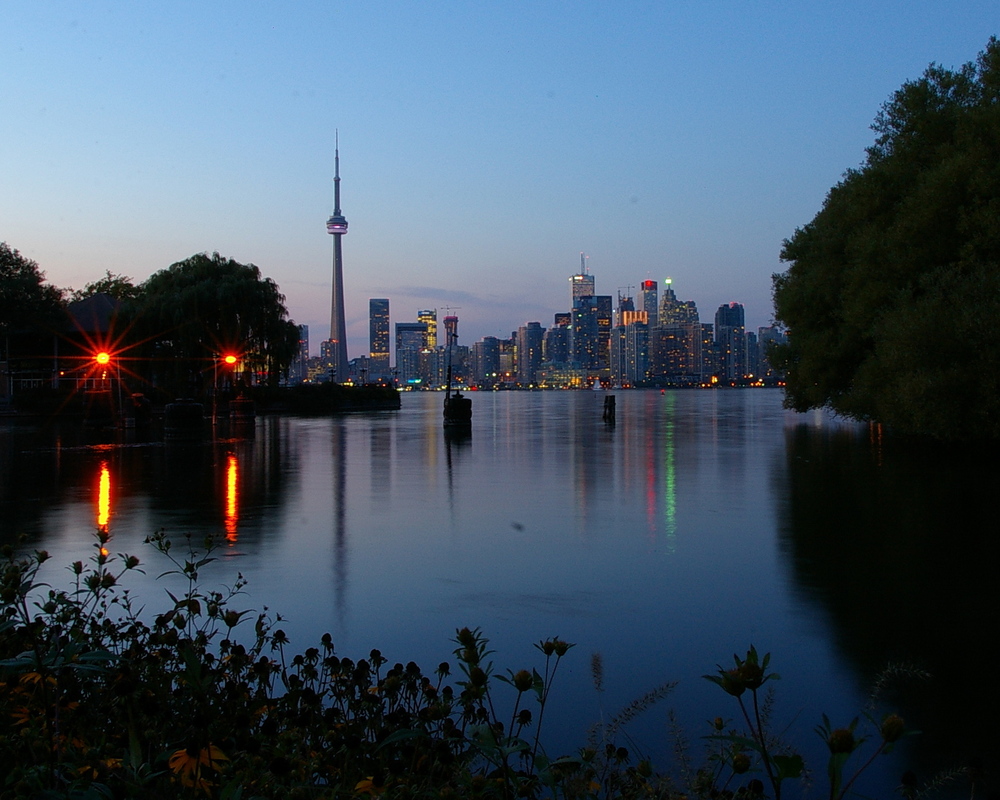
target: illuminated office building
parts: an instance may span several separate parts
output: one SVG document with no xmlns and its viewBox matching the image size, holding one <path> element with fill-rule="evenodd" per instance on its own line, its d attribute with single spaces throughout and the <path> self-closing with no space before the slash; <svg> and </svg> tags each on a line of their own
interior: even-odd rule
<svg viewBox="0 0 1000 800">
<path fill-rule="evenodd" d="M 389 300 L 384 298 L 371 298 L 369 302 L 369 335 L 370 341 L 369 380 L 375 380 L 388 377 L 390 373 L 390 329 Z"/>
<path fill-rule="evenodd" d="M 426 324 L 426 347 L 433 349 L 437 347 L 437 314 L 436 310 L 420 310 L 417 315 L 417 321 Z"/>
</svg>

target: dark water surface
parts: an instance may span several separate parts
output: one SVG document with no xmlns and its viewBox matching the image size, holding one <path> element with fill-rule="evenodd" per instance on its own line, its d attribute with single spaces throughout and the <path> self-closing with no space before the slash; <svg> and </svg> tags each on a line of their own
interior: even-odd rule
<svg viewBox="0 0 1000 800">
<path fill-rule="evenodd" d="M 161 608 L 164 588 L 153 579 L 167 567 L 142 539 L 161 528 L 176 537 L 212 533 L 225 540 L 220 559 L 202 573 L 205 585 L 231 584 L 238 571 L 250 580 L 244 606 L 278 612 L 297 652 L 331 632 L 340 654 L 360 659 L 377 646 L 391 662 L 414 660 L 428 672 L 451 655 L 455 627 L 479 626 L 491 640 L 498 668 L 541 665 L 531 643 L 554 634 L 577 644 L 565 662 L 547 732 L 553 750 L 569 750 L 584 742 L 588 725 L 664 681 L 680 680 L 679 688 L 631 727 L 635 746 L 665 767 L 674 762 L 668 712 L 673 711 L 700 761 L 708 719 L 738 715 L 732 700 L 700 677 L 754 644 L 780 673 L 773 721 L 806 756 L 818 783 L 804 795 L 824 797 L 825 747 L 813 731 L 824 711 L 840 727 L 863 710 L 874 675 L 889 661 L 913 661 L 935 676 L 890 698 L 914 726 L 926 731 L 899 753 L 878 760 L 865 787 L 873 796 L 888 797 L 905 768 L 927 778 L 934 769 L 978 757 L 984 769 L 997 766 L 999 704 L 994 686 L 1000 606 L 995 578 L 1000 548 L 995 508 L 1000 472 L 994 460 L 889 442 L 867 426 L 785 411 L 778 390 L 617 392 L 617 425 L 601 422 L 603 392 L 474 393 L 473 433 L 466 441 L 447 441 L 441 429 L 441 394 L 405 394 L 400 412 L 330 418 L 260 418 L 253 437 L 188 446 L 114 439 L 76 429 L 20 424 L 0 427 L 0 540 L 15 541 L 18 533 L 53 555 L 48 580 L 69 585 L 63 566 L 93 553 L 93 531 L 107 520 L 113 551 L 137 554 L 147 563 L 147 579 L 133 585 L 152 608 Z M 604 693 L 592 687 L 590 656 L 604 657 Z"/>
</svg>

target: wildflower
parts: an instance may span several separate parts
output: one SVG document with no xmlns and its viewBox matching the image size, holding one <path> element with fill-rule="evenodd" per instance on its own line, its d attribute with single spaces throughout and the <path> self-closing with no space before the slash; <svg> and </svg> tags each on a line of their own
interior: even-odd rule
<svg viewBox="0 0 1000 800">
<path fill-rule="evenodd" d="M 215 745 L 209 744 L 208 746 L 196 751 L 185 749 L 175 751 L 168 761 L 169 768 L 177 775 L 184 786 L 198 788 L 210 794 L 211 783 L 204 775 L 207 768 L 219 773 L 224 767 L 223 762 L 229 761 L 228 757 Z"/>
<path fill-rule="evenodd" d="M 725 692 L 735 697 L 740 697 L 747 688 L 739 669 L 721 670 L 721 675 L 720 684 Z"/>
<path fill-rule="evenodd" d="M 734 774 L 743 774 L 747 772 L 751 765 L 751 760 L 745 753 L 739 752 L 733 755 L 731 764 Z"/>
<path fill-rule="evenodd" d="M 356 783 L 355 789 L 355 793 L 360 794 L 367 794 L 371 796 L 376 796 L 383 793 L 386 787 L 375 780 L 374 776 L 370 776 Z"/>
<path fill-rule="evenodd" d="M 521 670 L 513 675 L 512 683 L 519 692 L 525 692 L 532 688 L 533 684 L 533 676 L 528 670 Z"/>
<path fill-rule="evenodd" d="M 852 752 L 855 746 L 855 738 L 852 730 L 848 728 L 840 728 L 832 731 L 827 740 L 827 744 L 832 754 Z"/>
<path fill-rule="evenodd" d="M 905 724 L 903 719 L 895 714 L 890 714 L 883 719 L 880 731 L 883 740 L 887 743 L 893 743 L 902 737 L 905 731 Z"/>
<path fill-rule="evenodd" d="M 764 672 L 760 665 L 754 661 L 748 659 L 738 669 L 739 676 L 747 689 L 754 690 L 760 687 L 764 681 Z"/>
</svg>

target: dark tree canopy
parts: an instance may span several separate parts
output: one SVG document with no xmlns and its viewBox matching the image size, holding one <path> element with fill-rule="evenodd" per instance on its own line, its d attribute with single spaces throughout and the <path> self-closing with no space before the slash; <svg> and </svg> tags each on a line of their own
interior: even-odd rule
<svg viewBox="0 0 1000 800">
<path fill-rule="evenodd" d="M 106 270 L 104 277 L 93 282 L 87 283 L 83 290 L 77 290 L 72 293 L 72 300 L 77 301 L 102 293 L 122 302 L 136 300 L 140 294 L 140 288 L 134 284 L 132 278 Z"/>
<path fill-rule="evenodd" d="M 62 322 L 64 306 L 61 290 L 45 282 L 45 276 L 36 262 L 23 256 L 5 242 L 0 242 L 0 331 L 8 332 L 28 328 L 43 330 L 51 330 Z"/>
<path fill-rule="evenodd" d="M 851 171 L 830 191 L 819 214 L 784 243 L 781 256 L 791 267 L 773 278 L 776 318 L 789 329 L 789 343 L 776 349 L 774 360 L 787 371 L 786 405 L 799 410 L 826 406 L 857 419 L 878 421 L 900 431 L 948 439 L 1000 438 L 1000 348 L 996 344 L 1000 321 L 1000 45 L 994 37 L 977 60 L 953 72 L 932 64 L 920 79 L 903 85 L 882 108 L 872 127 L 878 135 L 861 168 Z"/>
<path fill-rule="evenodd" d="M 219 255 L 201 253 L 154 274 L 141 285 L 139 297 L 130 308 L 135 321 L 134 338 L 144 342 L 143 347 L 154 363 L 168 365 L 175 383 L 184 372 L 188 377 L 209 374 L 215 360 L 227 353 L 239 354 L 245 368 L 266 375 L 268 382 L 276 383 L 281 373 L 286 372 L 298 349 L 298 329 L 287 317 L 285 299 L 272 279 L 262 277 L 259 268 L 251 263 L 245 265 Z"/>
</svg>

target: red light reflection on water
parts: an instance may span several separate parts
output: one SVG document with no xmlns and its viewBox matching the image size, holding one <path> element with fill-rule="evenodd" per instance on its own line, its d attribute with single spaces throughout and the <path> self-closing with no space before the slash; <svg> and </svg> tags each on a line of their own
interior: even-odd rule
<svg viewBox="0 0 1000 800">
<path fill-rule="evenodd" d="M 109 533 L 109 527 L 111 512 L 111 499 L 110 472 L 108 462 L 103 459 L 100 464 L 100 472 L 98 482 L 97 509 L 97 521 L 98 529 L 104 533 Z M 107 549 L 102 547 L 102 554 L 107 555 Z"/>
<path fill-rule="evenodd" d="M 226 538 L 231 543 L 235 543 L 237 537 L 238 515 L 238 462 L 235 454 L 229 454 L 227 461 L 226 488 L 226 505 L 225 522 Z"/>
</svg>

